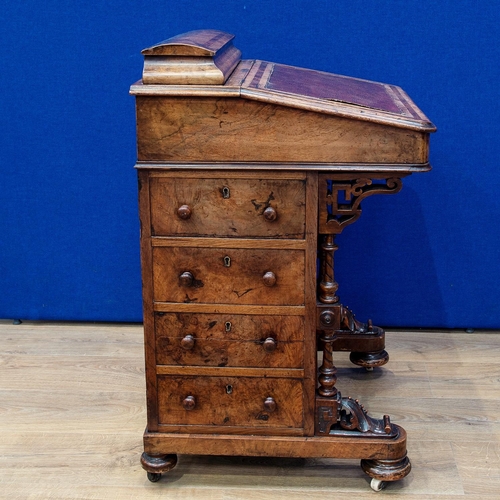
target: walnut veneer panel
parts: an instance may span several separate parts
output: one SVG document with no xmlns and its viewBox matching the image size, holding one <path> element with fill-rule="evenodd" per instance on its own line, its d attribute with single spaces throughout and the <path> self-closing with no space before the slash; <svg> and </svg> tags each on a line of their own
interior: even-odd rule
<svg viewBox="0 0 500 500">
<path fill-rule="evenodd" d="M 153 255 L 154 301 L 171 302 L 283 305 L 304 305 L 304 272 L 305 252 L 298 250 L 253 249 L 182 248 L 154 247 Z M 191 285 L 183 284 L 180 278 L 183 273 L 189 273 L 193 278 Z M 266 276 L 275 275 L 275 284 L 271 286 L 266 285 Z M 230 266 L 226 267 L 225 258 L 230 258 Z"/>
<path fill-rule="evenodd" d="M 301 368 L 303 364 L 303 343 L 299 340 L 303 339 L 304 318 L 299 316 L 266 316 L 176 313 L 166 314 L 156 313 L 156 351 L 158 364 L 203 366 L 266 367 L 278 367 Z"/>
<path fill-rule="evenodd" d="M 304 238 L 305 226 L 305 180 L 290 180 L 247 178 L 209 178 L 181 179 L 174 181 L 169 178 L 151 178 L 152 234 L 160 236 L 176 235 L 181 236 L 255 237 L 274 238 Z M 180 207 L 189 212 L 185 214 L 179 213 Z M 270 210 L 271 216 L 266 218 Z"/>
<path fill-rule="evenodd" d="M 236 98 L 213 98 L 159 97 L 137 96 L 138 161 L 234 161 L 238 162 L 258 161 L 353 163 L 426 163 L 428 159 L 428 133 L 298 109 L 268 103 Z"/>
<path fill-rule="evenodd" d="M 302 394 L 302 380 L 292 379 L 229 377 L 191 377 L 159 376 L 159 424 L 180 424 L 190 425 L 201 424 L 266 427 L 301 427 L 303 419 Z M 184 406 L 184 400 L 190 396 L 194 399 L 194 407 L 188 411 Z M 275 401 L 275 408 L 267 411 L 263 404 L 269 397 Z"/>
</svg>

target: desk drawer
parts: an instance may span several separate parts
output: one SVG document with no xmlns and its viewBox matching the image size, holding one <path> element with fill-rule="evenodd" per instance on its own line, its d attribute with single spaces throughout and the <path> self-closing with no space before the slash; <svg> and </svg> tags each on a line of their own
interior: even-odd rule
<svg viewBox="0 0 500 500">
<path fill-rule="evenodd" d="M 303 341 L 304 319 L 300 316 L 236 315 L 180 313 L 156 313 L 155 318 L 156 342 L 156 359 L 158 364 L 169 365 L 253 367 L 290 368 L 303 368 Z"/>
<path fill-rule="evenodd" d="M 153 247 L 153 259 L 154 301 L 165 302 L 283 305 L 304 305 L 304 275 L 305 253 L 301 250 L 200 248 L 186 247 Z"/>
<path fill-rule="evenodd" d="M 303 427 L 302 381 L 297 379 L 234 377 L 158 376 L 159 424 L 176 425 L 199 425 L 267 427 Z"/>
<path fill-rule="evenodd" d="M 150 181 L 152 234 L 156 236 L 196 236 L 280 238 L 303 239 L 305 235 L 305 180 L 297 179 L 276 180 L 251 178 L 237 179 L 226 178 L 188 179 L 153 177 Z"/>
</svg>

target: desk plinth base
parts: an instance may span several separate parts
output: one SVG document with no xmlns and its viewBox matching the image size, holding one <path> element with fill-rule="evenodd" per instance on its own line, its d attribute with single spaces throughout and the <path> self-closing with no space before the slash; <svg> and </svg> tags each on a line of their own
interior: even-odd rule
<svg viewBox="0 0 500 500">
<path fill-rule="evenodd" d="M 374 480 L 377 486 L 382 482 L 396 481 L 406 476 L 410 471 L 411 465 L 406 453 L 406 431 L 402 428 L 393 424 L 396 433 L 393 438 L 357 436 L 353 437 L 329 435 L 321 436 L 277 436 L 189 434 L 157 433 L 146 431 L 144 435 L 144 453 L 141 460 L 142 465 L 151 481 L 157 481 L 161 473 L 170 471 L 177 462 L 176 454 L 232 456 L 261 456 L 291 458 L 318 458 L 361 459 L 361 466 L 364 472 Z"/>
</svg>

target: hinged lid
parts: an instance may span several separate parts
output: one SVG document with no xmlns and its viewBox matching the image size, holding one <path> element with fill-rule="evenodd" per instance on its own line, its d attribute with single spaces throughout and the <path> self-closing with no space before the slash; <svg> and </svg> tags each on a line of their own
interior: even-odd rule
<svg viewBox="0 0 500 500">
<path fill-rule="evenodd" d="M 234 35 L 215 30 L 196 30 L 173 37 L 142 51 L 145 58 L 143 74 L 143 84 L 150 84 L 215 85 L 223 85 L 241 59 L 241 52 L 233 46 L 232 42 Z"/>
</svg>

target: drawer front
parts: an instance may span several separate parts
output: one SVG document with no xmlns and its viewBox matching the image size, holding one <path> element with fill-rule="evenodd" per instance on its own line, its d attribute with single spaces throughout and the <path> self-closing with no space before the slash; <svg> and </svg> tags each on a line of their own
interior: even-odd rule
<svg viewBox="0 0 500 500">
<path fill-rule="evenodd" d="M 154 300 L 159 302 L 210 303 L 270 305 L 304 305 L 304 250 L 238 249 L 154 247 L 153 252 L 153 260 Z"/>
<path fill-rule="evenodd" d="M 280 238 L 303 239 L 305 235 L 305 180 L 232 179 L 187 179 L 152 177 L 151 182 L 151 212 L 152 234 L 158 236 L 197 236 Z"/>
<path fill-rule="evenodd" d="M 238 377 L 194 377 L 158 376 L 159 423 L 169 425 L 201 425 L 267 427 L 303 427 L 302 382 L 297 379 L 285 379 Z"/>
<path fill-rule="evenodd" d="M 156 340 L 156 354 L 157 364 L 172 365 L 254 367 L 264 367 L 303 368 L 303 339 L 304 319 L 299 316 L 261 316 L 179 313 L 156 313 L 155 318 Z"/>
</svg>

